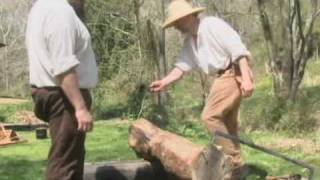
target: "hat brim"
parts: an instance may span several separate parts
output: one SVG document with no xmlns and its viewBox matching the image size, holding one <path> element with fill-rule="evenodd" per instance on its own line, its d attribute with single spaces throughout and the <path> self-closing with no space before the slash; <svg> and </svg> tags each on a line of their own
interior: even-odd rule
<svg viewBox="0 0 320 180">
<path fill-rule="evenodd" d="M 199 8 L 193 8 L 193 10 L 181 15 L 176 17 L 171 17 L 170 19 L 170 17 L 162 24 L 162 28 L 165 28 L 163 29 L 167 28 L 172 27 L 174 23 L 182 18 L 192 14 L 204 12 L 202 11 L 205 11 L 206 8 L 202 7 L 197 7 Z"/>
<path fill-rule="evenodd" d="M 0 48 L 7 46 L 6 45 L 2 43 L 0 43 Z"/>
</svg>

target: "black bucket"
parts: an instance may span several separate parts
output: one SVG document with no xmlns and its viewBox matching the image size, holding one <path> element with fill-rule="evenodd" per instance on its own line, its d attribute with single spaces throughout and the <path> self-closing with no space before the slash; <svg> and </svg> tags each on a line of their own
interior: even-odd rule
<svg viewBox="0 0 320 180">
<path fill-rule="evenodd" d="M 35 132 L 36 132 L 36 138 L 39 139 L 47 139 L 48 138 L 47 135 L 47 129 L 45 128 L 37 128 Z"/>
</svg>

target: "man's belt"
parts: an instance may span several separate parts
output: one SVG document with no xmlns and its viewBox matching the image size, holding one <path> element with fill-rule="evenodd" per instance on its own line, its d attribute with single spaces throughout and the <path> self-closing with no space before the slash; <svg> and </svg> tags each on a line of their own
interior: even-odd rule
<svg viewBox="0 0 320 180">
<path fill-rule="evenodd" d="M 231 62 L 226 69 L 222 69 L 217 71 L 217 74 L 220 75 L 224 74 L 225 72 L 231 69 L 232 69 L 233 65 Z"/>
<path fill-rule="evenodd" d="M 32 85 L 33 84 L 29 85 L 32 87 L 30 88 L 37 89 L 44 89 L 50 91 L 58 90 L 62 90 L 62 88 L 58 86 L 51 86 L 37 87 L 36 85 Z M 90 89 L 83 88 L 79 88 L 81 92 L 82 91 L 87 91 Z"/>
<path fill-rule="evenodd" d="M 39 89 L 54 90 L 61 90 L 61 87 L 57 86 L 52 86 L 38 87 L 35 85 L 29 85 L 32 87 L 30 88 Z"/>
</svg>

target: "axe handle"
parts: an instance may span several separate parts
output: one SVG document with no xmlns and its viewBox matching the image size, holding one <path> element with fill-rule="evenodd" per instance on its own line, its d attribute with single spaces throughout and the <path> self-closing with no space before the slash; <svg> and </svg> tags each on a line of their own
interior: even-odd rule
<svg viewBox="0 0 320 180">
<path fill-rule="evenodd" d="M 235 136 L 224 133 L 220 131 L 216 131 L 215 134 L 215 136 L 217 136 L 231 140 L 243 144 L 252 148 L 263 152 L 271 155 L 285 160 L 292 163 L 308 169 L 310 173 L 308 178 L 309 180 L 313 180 L 313 179 L 315 168 L 304 162 L 297 160 L 293 159 L 289 157 L 274 151 L 261 146 L 255 144 L 251 142 L 247 141 Z"/>
</svg>

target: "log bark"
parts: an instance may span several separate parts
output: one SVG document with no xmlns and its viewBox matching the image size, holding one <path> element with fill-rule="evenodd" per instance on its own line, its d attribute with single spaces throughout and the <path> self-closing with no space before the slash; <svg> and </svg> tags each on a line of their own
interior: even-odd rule
<svg viewBox="0 0 320 180">
<path fill-rule="evenodd" d="M 130 128 L 129 145 L 138 155 L 146 160 L 151 161 L 159 160 L 169 174 L 172 174 L 181 180 L 218 180 L 226 179 L 230 176 L 231 170 L 230 160 L 221 152 L 219 148 L 213 145 L 204 146 L 195 144 L 184 138 L 175 134 L 160 129 L 145 119 L 141 119 L 134 122 Z"/>
</svg>

